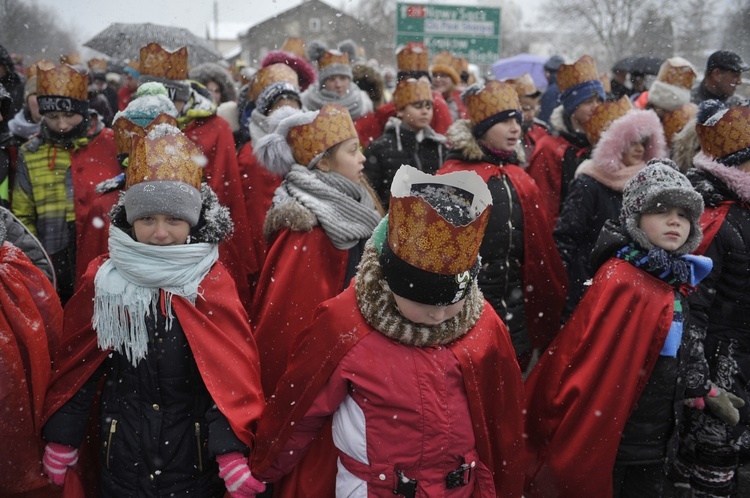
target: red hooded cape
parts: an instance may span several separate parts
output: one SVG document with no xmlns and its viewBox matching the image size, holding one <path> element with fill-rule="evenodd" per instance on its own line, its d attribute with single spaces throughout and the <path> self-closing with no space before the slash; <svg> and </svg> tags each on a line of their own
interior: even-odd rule
<svg viewBox="0 0 750 498">
<path fill-rule="evenodd" d="M 475 326 L 464 336 L 448 346 L 458 359 L 462 371 L 475 433 L 477 450 L 481 459 L 493 473 L 497 496 L 520 497 L 522 493 L 522 464 L 521 460 L 523 424 L 522 416 L 523 388 L 513 348 L 504 325 L 489 304 L 485 303 L 483 313 Z M 367 324 L 358 307 L 354 285 L 344 292 L 320 305 L 315 314 L 314 322 L 305 330 L 289 360 L 288 368 L 269 402 L 258 427 L 256 448 L 251 459 L 251 468 L 260 476 L 270 467 L 294 430 L 294 422 L 303 418 L 319 392 L 346 353 L 366 335 L 378 332 Z M 318 497 L 329 496 L 324 490 L 332 489 L 332 473 L 307 482 L 306 496 Z M 336 454 L 331 443 L 331 453 L 314 455 L 319 459 L 336 460 Z"/>
<path fill-rule="evenodd" d="M 219 245 L 220 259 L 236 283 L 238 294 L 248 312 L 252 299 L 248 274 L 252 274 L 251 261 L 247 257 L 248 248 L 253 247 L 252 235 L 246 215 L 241 177 L 236 154 L 234 139 L 228 121 L 216 115 L 195 119 L 187 124 L 182 130 L 201 150 L 207 160 L 204 170 L 206 181 L 216 194 L 221 205 L 228 208 L 234 225 L 233 235 Z"/>
<path fill-rule="evenodd" d="M 542 136 L 537 143 L 532 156 L 528 161 L 526 171 L 536 183 L 542 194 L 541 201 L 551 217 L 550 223 L 553 228 L 560 213 L 561 204 L 563 160 L 566 152 L 571 147 L 576 149 L 576 157 L 580 159 L 590 152 L 589 148 L 577 148 L 560 135 L 550 135 Z M 572 181 L 574 172 L 570 172 Z"/>
<path fill-rule="evenodd" d="M 487 182 L 494 177 L 507 176 L 516 191 L 522 208 L 524 231 L 524 259 L 522 271 L 524 286 L 527 328 L 533 348 L 545 349 L 559 331 L 562 311 L 567 293 L 567 275 L 554 242 L 547 212 L 540 204 L 541 194 L 531 178 L 519 167 L 515 165 L 498 166 L 483 162 L 474 163 L 457 160 L 447 160 L 437 174 L 468 170 L 476 172 Z"/>
<path fill-rule="evenodd" d="M 8 242 L 0 246 L 0 379 L 0 425 L 3 450 L 8 457 L 3 460 L 5 464 L 0 476 L 0 495 L 25 492 L 45 487 L 50 483 L 42 473 L 41 461 L 44 445 L 41 438 L 42 414 L 47 387 L 51 376 L 52 355 L 57 346 L 62 330 L 63 315 L 59 300 L 51 283 L 18 248 Z"/>
<path fill-rule="evenodd" d="M 258 356 L 244 309 L 237 298 L 234 282 L 220 263 L 216 263 L 201 283 L 201 293 L 194 306 L 180 296 L 173 296 L 173 310 L 184 331 L 202 378 L 215 403 L 228 420 L 235 434 L 252 449 L 254 443 L 253 428 L 263 409 L 264 401 L 261 387 Z M 89 267 L 78 290 L 67 304 L 64 320 L 64 332 L 57 363 L 47 394 L 43 422 L 71 398 L 112 351 L 98 349 L 96 332 L 92 328 L 94 289 L 94 277 L 108 254 L 96 259 Z"/>
<path fill-rule="evenodd" d="M 95 192 L 95 186 L 103 181 L 115 177 L 123 171 L 117 159 L 113 130 L 105 127 L 88 145 L 72 152 L 70 169 L 72 175 L 76 226 L 76 287 L 85 272 L 89 263 L 98 256 L 106 252 L 106 245 L 108 230 L 108 220 L 106 216 L 101 220 L 104 225 L 92 224 L 92 213 L 98 213 L 111 205 L 100 207 L 100 195 Z M 100 252 L 101 245 L 88 243 L 93 239 L 104 238 L 105 250 Z M 115 202 L 118 197 L 114 196 Z"/>
<path fill-rule="evenodd" d="M 612 472 L 623 429 L 651 373 L 662 348 L 673 319 L 674 305 L 674 288 L 623 260 L 611 258 L 598 271 L 591 286 L 569 320 L 526 380 L 526 496 L 530 498 L 555 497 L 612 496 Z"/>
</svg>

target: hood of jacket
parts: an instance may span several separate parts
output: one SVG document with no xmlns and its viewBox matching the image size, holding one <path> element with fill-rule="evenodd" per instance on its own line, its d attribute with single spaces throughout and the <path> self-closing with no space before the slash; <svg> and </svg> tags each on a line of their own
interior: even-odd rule
<svg viewBox="0 0 750 498">
<path fill-rule="evenodd" d="M 451 153 L 449 153 L 449 158 L 454 158 L 458 156 L 463 160 L 472 162 L 483 161 L 494 163 L 496 162 L 486 157 L 485 152 L 472 132 L 471 122 L 467 119 L 462 119 L 454 122 L 446 132 L 447 140 L 451 145 Z M 526 159 L 523 147 L 523 140 L 519 139 L 516 145 L 516 152 L 519 164 L 525 163 Z"/>
<path fill-rule="evenodd" d="M 189 71 L 189 78 L 197 81 L 205 86 L 209 80 L 217 83 L 221 90 L 221 102 L 233 101 L 237 99 L 237 91 L 232 77 L 228 71 L 218 64 L 209 62 L 205 62 L 194 67 Z"/>
<path fill-rule="evenodd" d="M 700 151 L 694 158 L 695 170 L 688 171 L 688 176 L 695 188 L 704 198 L 704 202 L 709 206 L 715 206 L 720 202 L 726 200 L 739 200 L 750 204 L 750 174 L 735 167 L 726 166 L 714 160 Z"/>
</svg>

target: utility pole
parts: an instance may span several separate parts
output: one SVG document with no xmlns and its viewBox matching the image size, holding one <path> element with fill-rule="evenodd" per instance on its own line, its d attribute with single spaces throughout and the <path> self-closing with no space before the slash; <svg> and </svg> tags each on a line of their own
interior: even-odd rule
<svg viewBox="0 0 750 498">
<path fill-rule="evenodd" d="M 218 1 L 214 0 L 213 6 L 214 24 L 214 44 L 216 49 L 219 50 L 219 43 L 218 26 L 219 22 L 218 7 Z"/>
</svg>

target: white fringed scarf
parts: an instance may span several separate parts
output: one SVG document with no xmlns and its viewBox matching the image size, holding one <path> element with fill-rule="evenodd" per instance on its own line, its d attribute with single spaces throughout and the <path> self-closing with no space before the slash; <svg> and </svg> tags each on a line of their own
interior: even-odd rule
<svg viewBox="0 0 750 498">
<path fill-rule="evenodd" d="M 110 225 L 109 240 L 110 258 L 99 269 L 94 279 L 95 293 L 92 324 L 97 333 L 98 345 L 102 350 L 113 349 L 126 356 L 133 366 L 146 356 L 148 344 L 148 331 L 146 325 L 146 316 L 158 313 L 160 289 L 164 289 L 166 300 L 167 330 L 171 327 L 172 320 L 171 301 L 173 295 L 178 295 L 195 304 L 201 282 L 218 258 L 218 248 L 216 244 L 202 243 L 167 246 L 157 246 L 137 242 L 120 229 Z"/>
</svg>

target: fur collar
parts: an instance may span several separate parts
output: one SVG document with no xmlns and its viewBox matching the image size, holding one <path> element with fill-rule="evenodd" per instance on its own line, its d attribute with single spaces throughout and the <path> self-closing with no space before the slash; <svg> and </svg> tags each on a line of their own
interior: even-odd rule
<svg viewBox="0 0 750 498">
<path fill-rule="evenodd" d="M 446 133 L 447 139 L 452 145 L 452 149 L 459 152 L 461 159 L 471 162 L 485 161 L 485 153 L 474 135 L 473 136 L 470 120 L 466 119 L 462 119 L 454 122 L 449 128 Z M 524 164 L 526 160 L 523 144 L 523 140 L 518 140 L 516 147 L 516 152 L 519 164 Z"/>
<path fill-rule="evenodd" d="M 278 232 L 287 228 L 295 232 L 309 232 L 319 224 L 318 220 L 311 210 L 307 208 L 292 198 L 287 202 L 272 206 L 266 216 L 263 229 L 265 238 L 269 240 Z"/>
<path fill-rule="evenodd" d="M 476 323 L 480 317 L 484 308 L 484 297 L 479 289 L 475 279 L 461 311 L 453 318 L 435 327 L 430 327 L 413 323 L 401 315 L 396 305 L 391 291 L 383 276 L 379 261 L 379 253 L 372 240 L 367 241 L 355 280 L 355 290 L 359 309 L 368 324 L 389 338 L 402 344 L 419 347 L 424 347 L 449 344 L 466 334 Z"/>
<path fill-rule="evenodd" d="M 701 151 L 699 139 L 696 132 L 696 120 L 692 119 L 675 135 L 672 141 L 672 159 L 678 164 L 680 171 L 684 173 L 693 167 L 693 159 L 697 153 Z"/>
<path fill-rule="evenodd" d="M 750 202 L 750 174 L 742 171 L 734 167 L 724 165 L 710 158 L 701 151 L 694 157 L 694 164 L 697 170 L 705 172 L 717 178 L 729 188 L 741 201 Z"/>
</svg>

